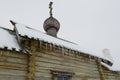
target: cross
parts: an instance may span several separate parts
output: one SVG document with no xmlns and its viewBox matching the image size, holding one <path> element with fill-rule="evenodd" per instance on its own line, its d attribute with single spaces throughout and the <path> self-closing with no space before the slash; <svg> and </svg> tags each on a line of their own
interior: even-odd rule
<svg viewBox="0 0 120 80">
<path fill-rule="evenodd" d="M 50 17 L 52 17 L 52 8 L 53 10 L 52 6 L 53 2 L 51 2 L 49 3 L 50 13 Z"/>
</svg>

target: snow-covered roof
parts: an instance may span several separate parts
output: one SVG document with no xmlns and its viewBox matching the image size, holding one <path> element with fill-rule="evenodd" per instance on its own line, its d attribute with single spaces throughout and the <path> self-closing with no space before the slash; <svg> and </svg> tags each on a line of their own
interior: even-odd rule
<svg viewBox="0 0 120 80">
<path fill-rule="evenodd" d="M 15 25 L 15 29 L 17 29 L 18 34 L 21 36 L 28 36 L 26 37 L 34 39 L 44 41 L 48 43 L 51 43 L 58 46 L 67 48 L 73 50 L 84 53 L 85 54 L 86 54 L 100 58 L 107 60 L 113 63 L 113 61 L 112 61 L 108 58 L 104 56 L 105 55 L 101 53 L 101 54 L 96 53 L 89 50 L 85 48 L 71 42 L 58 38 L 53 37 L 41 32 L 38 30 L 33 29 L 22 24 L 20 24 L 16 23 Z M 2 34 L 0 40 L 0 49 L 4 49 L 7 48 L 9 50 L 13 50 L 13 49 L 17 51 L 21 51 L 22 50 L 21 46 L 20 46 L 15 33 L 14 31 L 10 30 L 0 27 L 0 34 Z M 112 67 L 106 64 L 101 62 L 102 65 L 113 71 L 120 71 L 120 70 L 119 66 L 117 66 L 113 65 Z"/>
<path fill-rule="evenodd" d="M 101 63 L 101 64 L 109 69 L 109 70 L 114 71 L 120 71 L 120 66 L 118 65 L 113 64 L 113 66 L 110 66 L 102 62 Z"/>
<path fill-rule="evenodd" d="M 87 49 L 78 45 L 64 40 L 50 36 L 37 30 L 33 29 L 22 24 L 20 24 L 16 23 L 15 26 L 17 30 L 19 35 L 23 36 L 27 36 L 29 38 L 34 38 L 34 39 L 43 41 L 54 44 L 55 45 L 56 45 L 67 48 L 73 50 L 87 54 L 93 56 L 107 60 L 113 62 L 110 60 L 101 53 L 102 54 L 95 53 L 91 51 L 90 51 Z"/>
<path fill-rule="evenodd" d="M 0 38 L 0 47 L 1 49 L 8 48 L 6 49 L 11 50 L 15 49 L 16 51 L 20 51 L 21 49 L 21 48 L 18 43 L 16 37 L 12 31 L 5 29 L 0 27 L 0 35 L 1 33 Z"/>
</svg>

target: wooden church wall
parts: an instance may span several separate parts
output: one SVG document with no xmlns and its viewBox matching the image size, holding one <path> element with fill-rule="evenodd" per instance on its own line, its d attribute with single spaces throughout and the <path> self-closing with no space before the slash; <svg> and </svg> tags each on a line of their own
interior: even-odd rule
<svg viewBox="0 0 120 80">
<path fill-rule="evenodd" d="M 0 80 L 25 80 L 27 79 L 26 75 L 27 76 L 28 60 L 27 62 L 28 58 L 27 55 L 19 53 L 16 53 L 8 51 L 0 51 Z"/>
<path fill-rule="evenodd" d="M 106 70 L 110 73 L 107 73 L 105 72 L 103 67 L 102 66 L 100 70 L 100 66 L 99 66 L 97 61 L 93 57 L 93 59 L 88 58 L 88 56 L 86 57 L 87 56 L 82 53 L 80 54 L 81 53 L 76 54 L 76 52 L 69 50 L 65 48 L 62 48 L 54 45 L 43 43 L 45 42 L 39 42 L 40 45 L 37 44 L 33 46 L 38 46 L 36 50 L 35 51 L 35 47 L 32 46 L 34 55 L 35 59 L 33 59 L 35 63 L 35 70 L 34 74 L 35 76 L 35 80 L 53 80 L 53 74 L 52 76 L 51 71 L 59 71 L 64 72 L 73 73 L 72 79 L 71 80 L 119 80 L 119 78 L 118 74 L 111 72 L 113 71 Z M 107 74 L 114 74 L 112 79 L 110 77 L 112 76 Z M 36 51 L 37 49 L 37 53 Z M 100 72 L 101 70 L 102 72 Z M 103 71 L 102 70 L 103 68 Z M 107 77 L 104 77 L 105 76 Z"/>
<path fill-rule="evenodd" d="M 52 76 L 51 72 L 52 70 L 56 71 L 60 71 L 65 72 L 73 73 L 72 79 L 70 80 L 100 80 L 99 72 L 98 71 L 98 67 L 95 60 L 93 59 L 90 60 L 90 59 L 83 57 L 79 55 L 77 55 L 74 53 L 69 53 L 65 50 L 64 49 L 63 53 L 58 51 L 55 49 L 54 48 L 51 52 L 51 50 L 43 46 L 42 45 L 42 50 L 41 48 L 40 52 L 36 52 L 35 55 L 36 53 L 35 62 L 36 62 L 35 65 L 36 65 L 35 68 L 35 80 L 52 80 Z"/>
<path fill-rule="evenodd" d="M 102 66 L 104 79 L 100 79 L 100 77 L 101 77 L 98 69 L 98 65 L 97 65 L 95 60 L 90 60 L 83 57 L 72 54 L 73 55 L 67 54 L 69 55 L 65 54 L 62 54 L 54 52 L 48 51 L 42 51 L 37 53 L 36 52 L 35 62 L 36 60 L 35 75 L 35 80 L 52 80 L 52 77 L 51 70 L 60 71 L 74 73 L 71 80 L 120 80 L 120 75 L 116 72 L 111 71 Z"/>
<path fill-rule="evenodd" d="M 106 80 L 120 80 L 120 76 L 118 72 L 112 71 L 111 71 L 107 69 L 103 66 L 102 67 L 105 79 Z"/>
<path fill-rule="evenodd" d="M 94 59 L 89 58 L 85 55 L 81 53 L 78 53 L 78 54 L 74 51 L 69 50 L 65 48 L 60 48 L 60 47 L 48 44 L 39 42 L 40 45 L 36 44 L 38 42 L 34 41 L 30 43 L 31 47 L 31 56 L 26 54 L 9 51 L 6 51 L 0 50 L 0 80 L 16 80 L 14 79 L 21 80 L 53 80 L 53 76 L 51 72 L 52 71 L 58 71 L 70 73 L 72 74 L 72 76 L 71 80 L 120 80 L 120 74 L 119 76 L 117 72 L 110 71 L 104 67 L 102 65 L 102 70 L 98 68 L 100 68 L 97 61 Z M 101 74 L 100 72 L 101 70 L 102 72 Z M 102 77 L 101 76 L 102 73 Z"/>
</svg>

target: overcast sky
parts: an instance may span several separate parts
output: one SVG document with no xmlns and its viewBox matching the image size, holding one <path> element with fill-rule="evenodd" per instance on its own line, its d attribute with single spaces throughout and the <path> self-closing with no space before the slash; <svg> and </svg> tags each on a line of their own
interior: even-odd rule
<svg viewBox="0 0 120 80">
<path fill-rule="evenodd" d="M 89 50 L 93 50 L 91 51 L 96 52 L 99 54 L 102 54 L 102 50 L 105 48 L 107 48 L 109 49 L 111 54 L 114 59 L 115 63 L 114 67 L 116 67 L 116 65 L 120 67 L 120 65 L 118 65 L 117 62 L 120 62 L 120 37 L 120 0 L 53 0 L 54 3 L 53 8 L 53 16 L 58 19 L 61 25 L 61 27 L 58 33 L 58 36 L 65 39 L 76 43 L 80 45 L 81 46 L 85 47 Z M 49 12 L 48 5 L 50 1 L 51 0 L 0 0 L 0 26 L 12 29 L 13 27 L 9 22 L 9 20 L 13 20 L 20 23 L 24 24 L 28 26 L 39 30 L 43 32 L 44 32 L 43 27 L 43 23 L 45 19 L 49 17 Z"/>
</svg>

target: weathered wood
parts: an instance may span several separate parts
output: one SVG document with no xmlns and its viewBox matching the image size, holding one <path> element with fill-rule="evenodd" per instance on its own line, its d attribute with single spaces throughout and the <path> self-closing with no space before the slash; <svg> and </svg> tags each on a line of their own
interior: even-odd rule
<svg viewBox="0 0 120 80">
<path fill-rule="evenodd" d="M 16 53 L 8 51 L 1 51 L 0 57 L 4 56 L 9 57 L 18 58 L 25 59 L 29 56 L 28 55 L 21 53 Z"/>
<path fill-rule="evenodd" d="M 14 70 L 10 69 L 4 69 L 0 68 L 0 77 L 2 75 L 15 76 L 26 76 L 27 75 L 27 71 Z"/>
<path fill-rule="evenodd" d="M 62 54 L 59 54 L 55 52 L 50 52 L 51 51 L 47 52 L 42 52 L 36 53 L 36 57 L 35 58 L 36 62 L 36 66 L 35 71 L 39 74 L 40 72 L 40 75 L 44 75 L 41 77 L 45 77 L 45 73 L 46 75 L 50 75 L 50 73 L 46 71 L 54 70 L 61 71 L 66 71 L 66 72 L 68 71 L 75 72 L 75 76 L 77 77 L 77 76 L 79 77 L 78 80 L 81 78 L 78 76 L 87 76 L 91 77 L 91 79 L 95 78 L 99 78 L 99 75 L 97 67 L 95 60 L 91 60 L 93 59 L 89 60 L 89 58 L 86 62 L 86 59 L 83 58 L 78 56 L 78 55 L 75 56 L 74 52 L 72 52 L 72 56 L 70 55 L 71 53 L 70 54 L 66 53 Z M 66 50 L 65 50 L 65 52 L 70 52 Z"/>
<path fill-rule="evenodd" d="M 96 59 L 92 58 L 92 57 L 82 53 L 65 48 L 55 45 L 48 43 L 42 41 L 38 42 L 39 40 L 36 41 L 32 39 L 27 42 L 29 40 L 23 39 L 25 40 L 24 44 L 28 47 L 32 54 L 28 56 L 28 55 L 20 53 L 18 53 L 7 51 L 0 51 L 0 80 L 15 80 L 13 79 L 22 80 L 52 80 L 52 77 L 51 70 L 57 71 L 74 73 L 71 80 L 118 80 L 120 79 L 120 75 L 117 73 L 109 70 L 100 65 L 100 63 L 96 63 Z M 104 76 L 105 74 L 105 78 Z M 28 44 L 29 43 L 31 44 Z"/>
<path fill-rule="evenodd" d="M 35 76 L 38 77 L 47 77 L 51 78 L 53 76 L 49 73 L 51 72 L 35 72 Z"/>
<path fill-rule="evenodd" d="M 117 72 L 111 71 L 107 69 L 103 66 L 101 66 L 104 71 L 105 79 L 106 80 L 120 80 L 120 76 Z"/>
<path fill-rule="evenodd" d="M 17 53 L 10 51 L 12 52 L 8 51 L 1 51 L 2 54 L 0 54 L 0 80 L 15 80 L 13 79 L 22 80 L 26 80 L 27 73 L 28 63 L 27 65 L 28 61 L 27 63 L 28 56 L 22 53 Z"/>
<path fill-rule="evenodd" d="M 100 60 L 96 61 L 96 62 L 98 66 L 98 70 L 100 75 L 100 79 L 103 80 L 105 80 L 104 70 L 103 70 L 99 61 Z"/>
<path fill-rule="evenodd" d="M 35 77 L 35 80 L 52 80 L 52 78 L 50 77 L 44 77 L 40 76 L 42 77 Z"/>
<path fill-rule="evenodd" d="M 0 75 L 0 80 L 26 80 L 26 77 L 22 76 L 17 76 L 5 75 Z"/>
<path fill-rule="evenodd" d="M 28 61 L 24 59 L 11 57 L 3 56 L 1 57 L 0 58 L 0 62 L 6 62 L 13 63 L 22 64 L 26 64 L 27 66 Z"/>
<path fill-rule="evenodd" d="M 37 57 L 36 62 L 40 61 L 39 62 L 47 63 L 54 64 L 58 65 L 56 64 L 61 65 L 62 65 L 74 67 L 79 68 L 86 69 L 87 71 L 87 69 L 92 71 L 93 70 L 97 70 L 97 66 L 95 65 L 93 65 L 89 64 L 89 65 L 85 63 L 80 64 L 82 63 L 81 62 L 75 63 L 75 61 L 66 61 L 66 63 L 63 63 L 63 61 L 52 60 L 45 58 L 38 58 Z M 65 60 L 64 59 L 64 61 L 65 61 Z M 79 66 L 80 66 L 81 67 L 79 67 Z"/>
<path fill-rule="evenodd" d="M 29 58 L 29 63 L 28 72 L 29 70 L 28 76 L 28 80 L 34 80 L 35 76 L 35 54 L 36 52 L 35 53 L 36 49 L 35 45 L 36 47 L 35 42 L 33 39 L 31 42 L 31 53 L 32 53 L 30 57 Z"/>
<path fill-rule="evenodd" d="M 91 60 L 91 62 L 88 58 L 88 60 L 84 60 L 84 58 L 80 58 L 82 57 L 78 58 L 69 56 L 66 56 L 52 52 L 45 52 L 47 53 L 39 52 L 41 53 L 36 53 L 36 56 L 49 58 L 59 60 L 63 59 L 61 60 L 66 59 L 74 61 L 80 61 L 85 63 L 96 64 L 95 61 L 96 60 Z M 62 57 L 64 58 L 61 58 Z"/>
<path fill-rule="evenodd" d="M 0 65 L 0 68 L 7 69 L 18 70 L 27 71 L 27 67 L 22 67 L 9 65 Z"/>
<path fill-rule="evenodd" d="M 4 62 L 0 62 L 0 65 L 8 65 L 21 67 L 28 67 L 28 65 L 16 63 Z"/>
<path fill-rule="evenodd" d="M 42 62 L 38 63 L 35 63 L 40 66 L 41 64 L 43 67 L 47 67 L 46 66 L 50 68 L 51 67 L 52 67 L 54 71 L 55 68 L 60 68 L 70 70 L 68 71 L 72 71 L 76 72 L 74 71 L 81 73 L 82 75 L 82 73 L 86 75 L 88 74 L 94 76 L 90 73 L 94 73 L 95 71 L 90 70 L 86 70 L 83 68 L 74 67 L 74 68 L 71 66 L 60 65 L 48 63 L 44 63 L 43 61 L 43 63 Z M 96 71 L 95 75 L 97 73 Z M 88 68 L 89 68 L 89 67 L 88 66 Z M 87 69 L 87 68 L 86 67 L 86 69 Z"/>
</svg>

